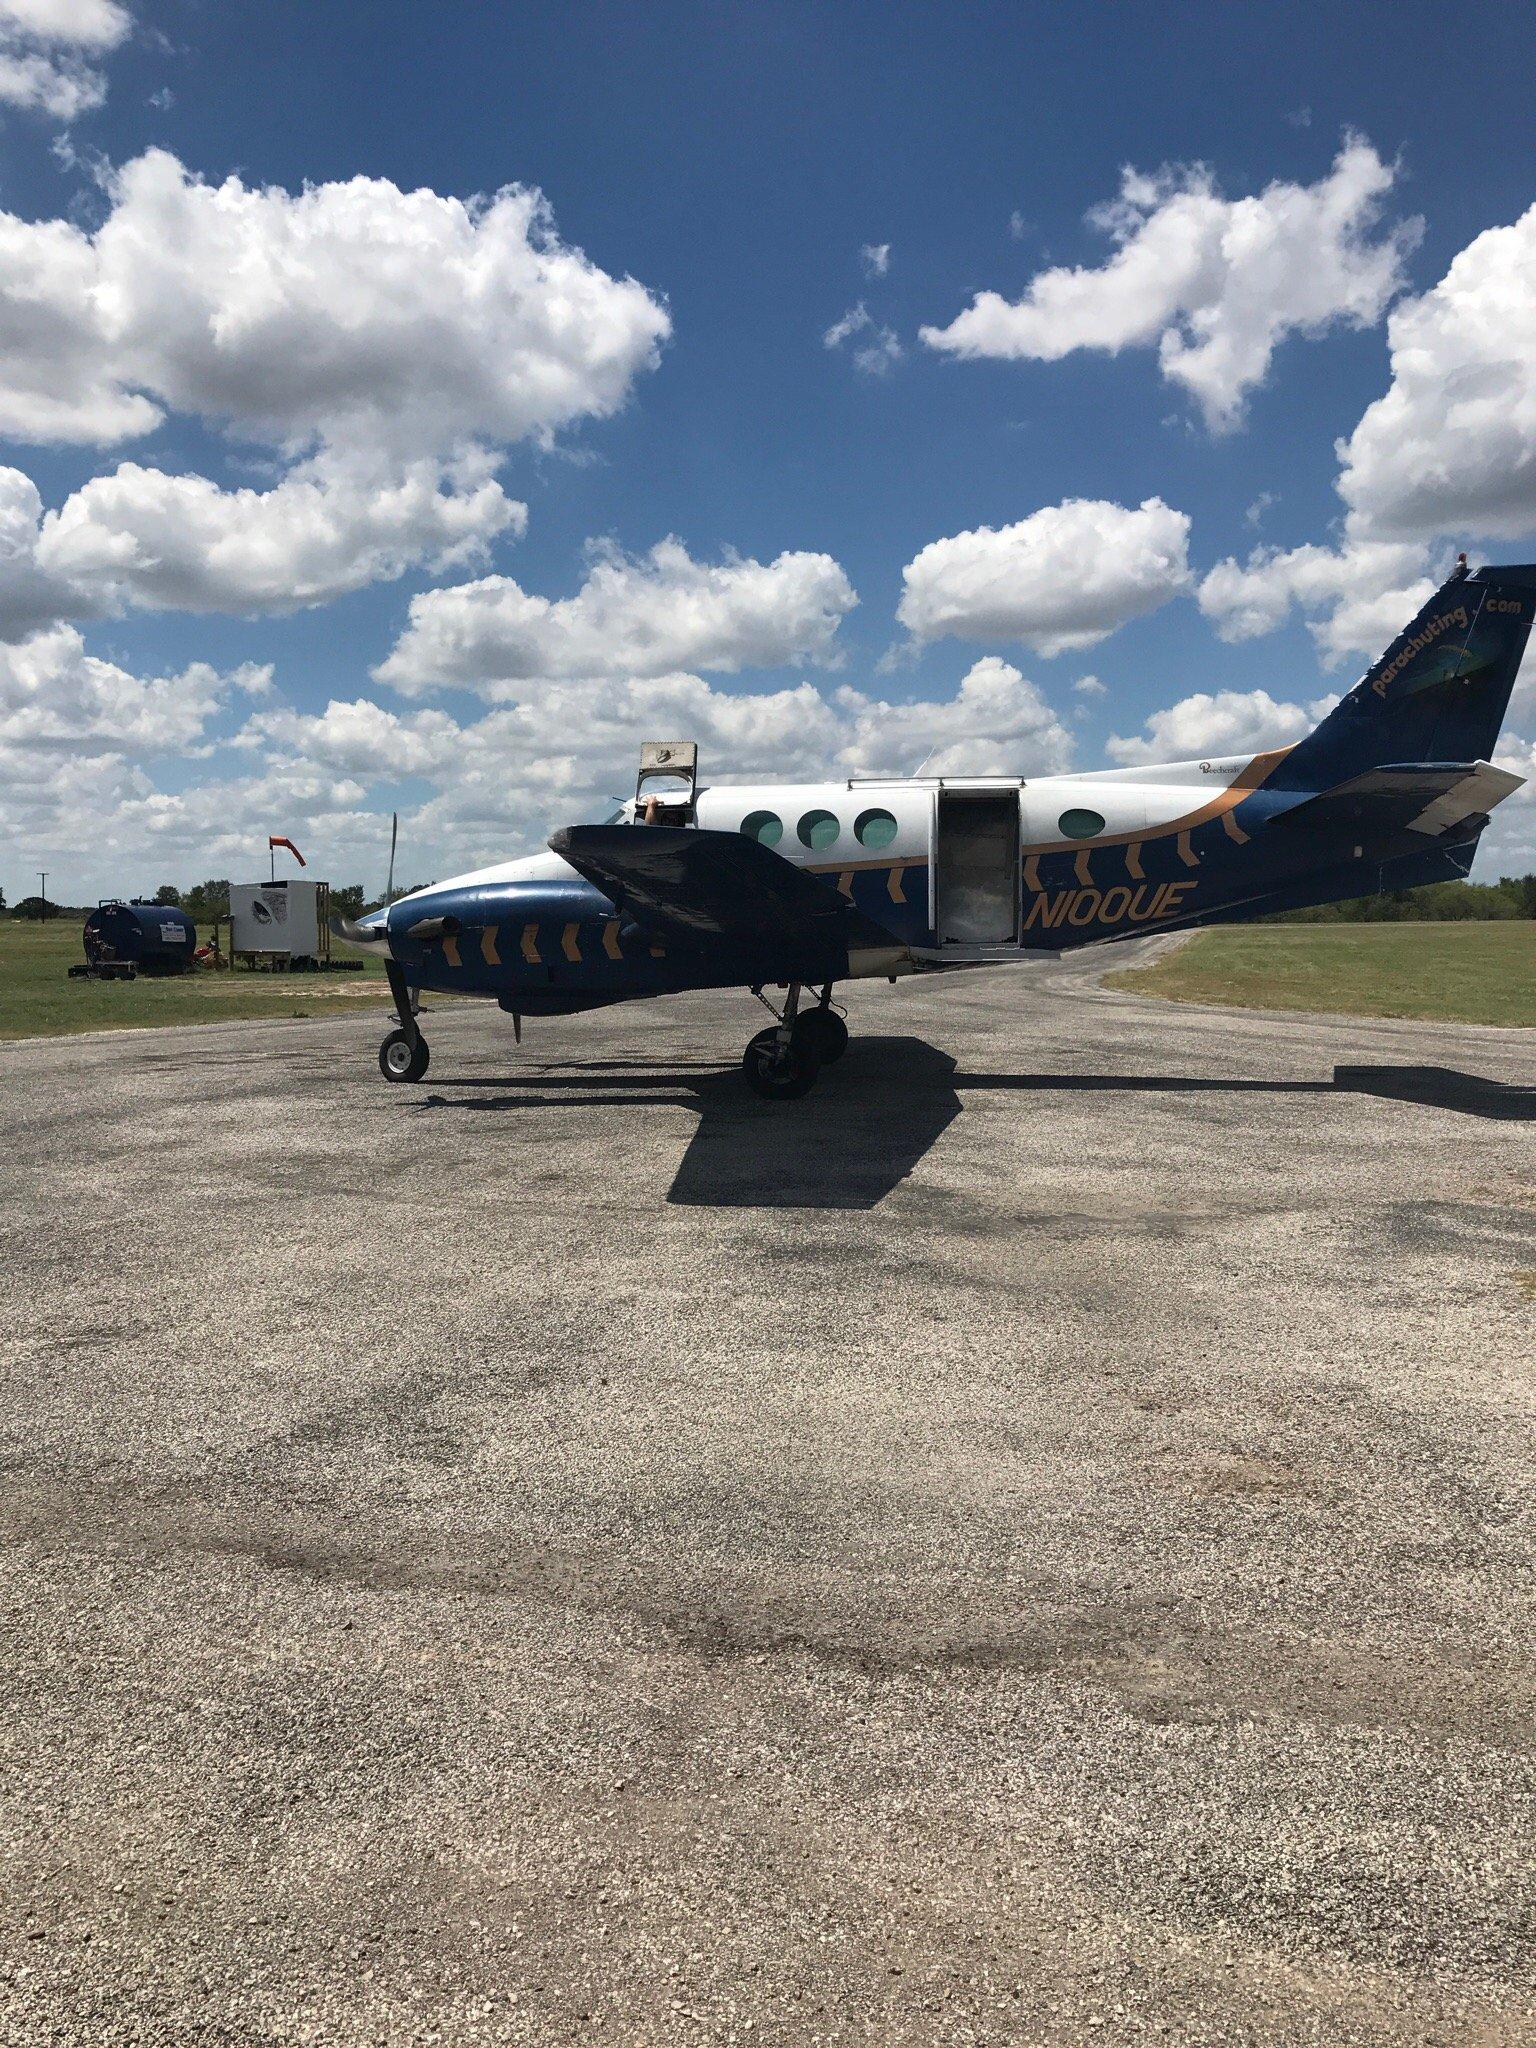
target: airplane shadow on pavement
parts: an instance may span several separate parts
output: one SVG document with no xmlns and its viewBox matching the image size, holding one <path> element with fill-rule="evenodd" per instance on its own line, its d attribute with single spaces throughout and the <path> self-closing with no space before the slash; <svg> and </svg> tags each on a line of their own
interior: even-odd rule
<svg viewBox="0 0 1536 2048">
<path fill-rule="evenodd" d="M 842 1062 L 801 1101 L 772 1105 L 751 1094 L 738 1068 L 707 1059 L 601 1060 L 533 1070 L 513 1077 L 431 1079 L 416 1106 L 424 1113 L 450 1109 L 507 1114 L 560 1107 L 576 1110 L 678 1106 L 698 1111 L 698 1124 L 667 1195 L 672 1204 L 718 1207 L 792 1207 L 863 1210 L 876 1206 L 908 1175 L 964 1107 L 964 1096 L 976 1092 L 1320 1095 L 1364 1094 L 1496 1120 L 1536 1122 L 1536 1086 L 1506 1083 L 1442 1067 L 1335 1067 L 1332 1080 L 1275 1080 L 1181 1075 L 968 1073 L 929 1042 L 907 1036 L 855 1038 Z"/>
</svg>

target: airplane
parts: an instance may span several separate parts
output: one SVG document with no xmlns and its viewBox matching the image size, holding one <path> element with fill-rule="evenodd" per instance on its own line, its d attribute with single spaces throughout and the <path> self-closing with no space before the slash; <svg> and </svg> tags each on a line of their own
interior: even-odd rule
<svg viewBox="0 0 1536 2048">
<path fill-rule="evenodd" d="M 1523 781 L 1490 763 L 1536 609 L 1536 564 L 1468 569 L 1463 555 L 1452 576 L 1313 732 L 1290 747 L 1190 762 L 1033 778 L 982 776 L 855 777 L 815 784 L 699 784 L 693 743 L 646 743 L 634 796 L 607 820 L 557 830 L 545 850 L 422 888 L 356 921 L 334 920 L 338 937 L 381 955 L 398 1016 L 378 1055 L 389 1082 L 419 1082 L 431 1058 L 416 1012 L 422 991 L 486 996 L 521 1022 L 700 988 L 743 988 L 764 1003 L 775 1021 L 752 1037 L 741 1062 L 750 1087 L 771 1102 L 800 1098 L 849 1043 L 832 995 L 841 982 L 1004 962 L 1155 932 L 1178 931 L 1466 876 L 1490 812 Z"/>
</svg>

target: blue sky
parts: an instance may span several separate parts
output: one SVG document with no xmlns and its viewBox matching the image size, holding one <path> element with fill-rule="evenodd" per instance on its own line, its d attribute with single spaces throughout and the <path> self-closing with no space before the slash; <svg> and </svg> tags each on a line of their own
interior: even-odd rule
<svg viewBox="0 0 1536 2048">
<path fill-rule="evenodd" d="M 389 809 L 400 806 L 411 873 L 442 873 L 530 845 L 631 775 L 636 736 L 700 736 L 711 775 L 914 767 L 936 741 L 940 766 L 1026 773 L 1226 749 L 1290 736 L 1383 645 L 1457 547 L 1519 559 L 1536 527 L 1536 228 L 1515 230 L 1536 197 L 1523 10 L 1486 8 L 1469 38 L 1428 7 L 746 6 L 247 5 L 9 0 L 0 5 L 0 278 L 0 427 L 22 567 L 0 596 L 0 881 L 15 896 L 40 864 L 75 896 L 256 869 L 266 830 L 291 833 L 332 877 L 374 885 Z M 617 335 L 556 406 L 530 396 L 560 355 L 559 278 L 522 276 L 519 231 L 411 215 L 410 193 L 466 202 L 509 186 L 539 188 L 556 250 L 585 255 L 582 329 Z M 412 321 L 397 322 L 388 241 L 407 217 L 426 238 Z M 1419 310 L 1430 369 L 1396 378 L 1389 324 Z M 1531 808 L 1512 810 L 1485 867 L 1533 865 Z M 983 292 L 999 302 L 980 353 L 936 342 Z M 240 321 L 309 263 L 294 305 L 247 343 Z M 1470 415 L 1466 488 L 1449 417 L 1480 379 L 1498 401 Z M 426 502 L 378 545 L 378 505 L 410 478 Z M 1185 231 L 1205 237 L 1181 299 L 1156 310 Z M 1148 274 L 1106 287 L 1100 272 L 1128 247 Z M 1536 710 L 1520 701 L 1511 761 L 1528 762 Z M 309 519 L 325 521 L 333 569 L 314 578 Z M 494 318 L 461 300 L 488 271 L 500 294 Z M 1344 226 L 1314 263 L 1330 181 Z M 81 354 L 31 320 L 40 289 Z M 549 333 L 522 361 L 523 292 Z M 449 591 L 501 578 L 470 616 Z M 295 195 L 321 188 L 318 247 Z M 1142 548 L 1154 558 L 1122 590 L 1116 565 Z M 576 615 L 527 614 L 589 588 Z M 1468 288 L 1433 296 L 1466 251 Z M 664 622 L 696 605 L 704 624 L 674 636 Z M 216 260 L 192 246 L 218 212 Z M 1258 370 L 1225 363 L 1258 337 Z M 311 358 L 336 370 L 317 397 Z"/>
</svg>

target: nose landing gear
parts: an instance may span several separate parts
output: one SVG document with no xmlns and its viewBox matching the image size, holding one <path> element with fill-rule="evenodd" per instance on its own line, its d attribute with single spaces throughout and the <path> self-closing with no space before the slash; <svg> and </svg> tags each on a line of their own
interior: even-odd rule
<svg viewBox="0 0 1536 2048">
<path fill-rule="evenodd" d="M 753 1036 L 741 1061 L 750 1087 L 765 1099 L 779 1101 L 796 1099 L 810 1091 L 821 1068 L 841 1058 L 849 1045 L 846 1023 L 830 1007 L 832 985 L 828 982 L 816 1007 L 803 1013 L 799 1011 L 800 984 L 791 984 L 778 1022 Z M 753 991 L 769 1007 L 759 988 Z"/>
<path fill-rule="evenodd" d="M 401 968 L 395 961 L 387 961 L 385 965 L 386 976 L 395 1002 L 399 1026 L 386 1035 L 379 1048 L 379 1066 L 385 1080 L 398 1083 L 419 1081 L 426 1075 L 430 1061 L 429 1047 L 419 1028 L 414 1000 Z"/>
</svg>

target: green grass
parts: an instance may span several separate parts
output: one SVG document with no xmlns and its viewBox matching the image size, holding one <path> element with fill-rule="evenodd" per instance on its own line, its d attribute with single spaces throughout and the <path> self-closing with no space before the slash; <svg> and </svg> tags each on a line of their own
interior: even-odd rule
<svg viewBox="0 0 1536 2048">
<path fill-rule="evenodd" d="M 1536 920 L 1415 923 L 1325 924 L 1227 927 L 1203 933 L 1152 966 L 1108 975 L 1106 984 L 1168 1000 L 1233 1006 L 1536 1027 Z"/>
<path fill-rule="evenodd" d="M 205 970 L 163 979 L 139 978 L 130 983 L 67 979 L 68 966 L 84 960 L 80 922 L 61 918 L 40 924 L 0 917 L 0 1040 L 114 1029 L 218 1022 L 235 1019 L 338 1015 L 357 1005 L 388 1005 L 380 963 L 367 958 L 362 972 L 293 975 Z"/>
</svg>

